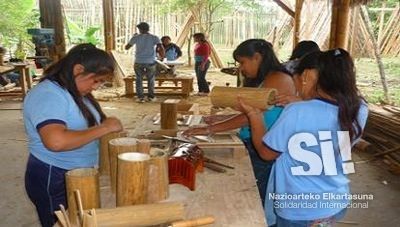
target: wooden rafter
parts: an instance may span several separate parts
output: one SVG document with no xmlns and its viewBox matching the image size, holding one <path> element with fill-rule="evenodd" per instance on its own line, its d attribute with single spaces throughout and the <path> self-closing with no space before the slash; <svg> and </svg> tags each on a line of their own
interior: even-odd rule
<svg viewBox="0 0 400 227">
<path fill-rule="evenodd" d="M 280 0 L 273 0 L 274 2 L 278 4 L 278 6 L 279 6 L 293 18 L 295 18 L 295 12 L 288 6 L 282 1 Z"/>
</svg>

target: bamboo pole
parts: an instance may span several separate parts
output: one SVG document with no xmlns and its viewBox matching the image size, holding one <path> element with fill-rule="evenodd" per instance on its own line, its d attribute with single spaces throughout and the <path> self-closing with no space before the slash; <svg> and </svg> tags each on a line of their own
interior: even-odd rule
<svg viewBox="0 0 400 227">
<path fill-rule="evenodd" d="M 116 138 L 109 140 L 109 156 L 110 170 L 110 174 L 111 190 L 114 194 L 116 192 L 117 184 L 117 167 L 118 155 L 125 152 L 136 152 L 137 150 L 137 140 L 134 138 L 124 137 L 122 138 Z"/>
<path fill-rule="evenodd" d="M 357 31 L 357 26 L 358 24 L 356 18 L 357 20 L 357 15 L 359 14 L 358 7 L 356 6 L 352 8 L 351 31 L 350 37 L 351 39 L 349 47 L 349 52 L 353 57 L 355 53 L 354 48 L 355 43 L 357 36 L 356 34 L 359 34 L 355 31 Z"/>
<path fill-rule="evenodd" d="M 380 50 L 381 48 L 381 44 L 383 32 L 384 21 L 385 17 L 385 11 L 383 10 L 381 10 L 379 20 L 379 25 L 378 36 L 377 43 L 379 47 Z M 385 8 L 386 7 L 386 3 L 384 1 L 382 4 L 382 8 Z"/>
<path fill-rule="evenodd" d="M 331 49 L 334 48 L 340 48 L 347 49 L 348 32 L 350 5 L 351 0 L 333 0 L 332 10 L 331 31 L 331 37 L 329 46 Z"/>
<path fill-rule="evenodd" d="M 76 204 L 74 192 L 75 190 L 79 190 L 81 196 L 83 208 L 84 209 L 100 208 L 100 199 L 99 178 L 98 171 L 93 168 L 82 168 L 68 171 L 65 175 L 66 183 L 67 200 L 68 204 L 69 218 L 72 224 L 77 224 L 78 222 L 77 216 L 78 212 L 78 205 Z"/>
<path fill-rule="evenodd" d="M 119 207 L 115 208 L 108 208 L 96 209 L 96 216 L 100 227 L 130 226 L 151 226 L 158 225 L 184 219 L 184 207 L 182 203 L 170 203 L 161 203 L 140 205 Z"/>
<path fill-rule="evenodd" d="M 152 150 L 150 154 L 151 154 L 149 173 L 149 179 L 148 192 L 147 199 L 149 203 L 152 203 L 167 199 L 169 192 L 168 164 L 168 156 L 165 152 L 157 150 Z"/>
<path fill-rule="evenodd" d="M 293 48 L 297 45 L 300 39 L 300 35 L 301 19 L 301 13 L 304 1 L 305 0 L 296 0 L 295 11 L 294 24 L 293 41 Z"/>
<path fill-rule="evenodd" d="M 109 153 L 109 149 L 108 142 L 112 139 L 125 136 L 128 134 L 125 132 L 117 132 L 113 133 L 110 133 L 100 138 L 100 143 L 99 148 L 100 152 L 99 165 L 99 171 L 101 175 L 110 175 L 110 170 Z"/>
<path fill-rule="evenodd" d="M 132 152 L 130 153 L 123 153 L 118 155 L 117 187 L 117 192 L 116 196 L 117 202 L 117 206 L 123 206 L 132 205 L 143 204 L 147 203 L 147 194 L 149 179 L 149 168 L 150 156 L 147 154 Z"/>
<path fill-rule="evenodd" d="M 113 0 L 102 0 L 103 6 L 103 16 L 104 32 L 105 50 L 110 53 L 111 51 L 115 49 L 115 32 L 114 19 Z"/>
<path fill-rule="evenodd" d="M 137 152 L 142 153 L 149 154 L 151 149 L 151 143 L 149 139 L 138 139 L 137 142 Z"/>
<path fill-rule="evenodd" d="M 361 6 L 361 14 L 371 41 L 372 41 L 373 45 L 374 52 L 375 58 L 377 62 L 380 74 L 381 81 L 383 88 L 385 100 L 386 102 L 390 102 L 390 98 L 388 92 L 388 88 L 386 79 L 385 74 L 384 67 L 382 62 L 381 55 L 378 45 L 374 36 L 372 26 L 369 17 L 368 12 L 365 6 Z"/>
<path fill-rule="evenodd" d="M 280 7 L 286 12 L 293 18 L 295 18 L 295 12 L 288 7 L 285 3 L 280 0 L 273 0 L 274 2 L 278 4 L 279 8 Z"/>
<path fill-rule="evenodd" d="M 258 88 L 240 87 L 230 87 L 214 86 L 211 92 L 210 96 L 211 102 L 213 106 L 220 107 L 229 107 L 234 108 L 238 106 L 238 99 L 239 95 L 247 104 L 263 110 L 267 109 L 270 105 L 269 103 L 275 98 L 276 93 L 275 89 Z"/>
</svg>

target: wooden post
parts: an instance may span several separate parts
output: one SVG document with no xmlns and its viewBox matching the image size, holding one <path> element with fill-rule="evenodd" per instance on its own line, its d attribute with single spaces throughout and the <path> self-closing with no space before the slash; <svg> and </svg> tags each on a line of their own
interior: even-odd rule
<svg viewBox="0 0 400 227">
<path fill-rule="evenodd" d="M 55 45 L 49 49 L 49 54 L 54 62 L 59 61 L 57 60 L 64 56 L 66 51 L 64 33 L 64 25 L 62 16 L 63 14 L 61 8 L 61 0 L 39 0 L 40 16 L 41 28 L 53 28 L 55 32 Z"/>
<path fill-rule="evenodd" d="M 268 108 L 270 105 L 269 103 L 273 100 L 276 94 L 276 90 L 274 89 L 257 88 L 241 87 L 230 87 L 214 86 L 211 92 L 210 96 L 211 102 L 213 106 L 222 107 L 229 107 L 233 108 L 238 106 L 238 95 L 240 95 L 245 102 L 250 105 L 264 110 Z"/>
<path fill-rule="evenodd" d="M 149 203 L 157 202 L 163 200 L 167 198 L 169 194 L 169 190 L 168 167 L 168 156 L 165 152 L 154 150 L 151 153 L 150 165 L 149 174 L 149 179 L 148 194 L 147 198 Z"/>
<path fill-rule="evenodd" d="M 118 155 L 117 190 L 117 206 L 125 206 L 130 205 L 143 204 L 147 203 L 147 194 L 149 178 L 149 168 L 150 156 L 151 155 L 133 152 L 131 153 L 123 153 Z"/>
<path fill-rule="evenodd" d="M 134 138 L 124 137 L 122 138 L 116 138 L 109 140 L 109 156 L 110 170 L 110 174 L 111 190 L 114 194 L 116 192 L 117 178 L 117 158 L 119 154 L 126 152 L 136 152 L 137 150 L 137 140 Z"/>
<path fill-rule="evenodd" d="M 104 31 L 105 49 L 108 53 L 115 49 L 115 29 L 114 24 L 113 5 L 113 0 L 103 0 L 103 15 Z"/>
<path fill-rule="evenodd" d="M 372 41 L 374 52 L 375 58 L 377 62 L 380 74 L 381 81 L 383 88 L 385 100 L 386 102 L 390 102 L 390 98 L 388 93 L 388 89 L 384 68 L 381 57 L 381 53 L 379 47 L 375 38 L 369 16 L 368 12 L 365 6 L 361 6 L 361 14 L 371 41 Z"/>
<path fill-rule="evenodd" d="M 297 45 L 300 39 L 301 23 L 301 13 L 303 5 L 304 0 L 296 0 L 295 10 L 294 25 L 293 42 L 293 48 Z"/>
<path fill-rule="evenodd" d="M 109 154 L 109 149 L 108 142 L 112 139 L 125 136 L 128 134 L 125 132 L 119 132 L 117 133 L 110 133 L 100 138 L 99 153 L 100 151 L 99 166 L 99 171 L 101 175 L 110 175 L 110 171 Z"/>
<path fill-rule="evenodd" d="M 350 5 L 351 0 L 333 0 L 332 11 L 331 29 L 329 46 L 331 49 L 334 48 L 340 48 L 347 49 L 348 32 Z"/>
<path fill-rule="evenodd" d="M 161 129 L 177 129 L 177 104 L 181 101 L 177 99 L 168 99 L 161 103 L 161 111 L 160 109 L 161 117 L 160 121 L 161 127 Z"/>
<path fill-rule="evenodd" d="M 78 222 L 77 216 L 78 212 L 77 206 L 74 193 L 75 190 L 79 190 L 81 196 L 83 208 L 84 209 L 100 208 L 100 199 L 99 178 L 98 171 L 93 168 L 82 168 L 68 171 L 65 175 L 66 182 L 67 202 L 68 204 L 69 218 L 72 224 L 77 224 Z"/>
</svg>

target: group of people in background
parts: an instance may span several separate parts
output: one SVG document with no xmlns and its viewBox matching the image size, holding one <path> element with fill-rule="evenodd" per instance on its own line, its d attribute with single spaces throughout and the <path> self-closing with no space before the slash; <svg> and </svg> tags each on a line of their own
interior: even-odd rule
<svg viewBox="0 0 400 227">
<path fill-rule="evenodd" d="M 351 202 L 344 195 L 349 194 L 349 182 L 343 170 L 339 140 L 334 135 L 340 131 L 348 132 L 350 142 L 353 146 L 361 136 L 368 113 L 368 109 L 356 86 L 354 64 L 348 52 L 340 48 L 321 52 L 315 42 L 309 41 L 302 42 L 294 49 L 289 62 L 283 64 L 278 60 L 271 44 L 263 39 L 250 39 L 239 44 L 233 53 L 233 57 L 240 65 L 239 69 L 245 77 L 244 86 L 262 88 L 274 88 L 279 92 L 271 108 L 262 111 L 249 105 L 238 96 L 238 109 L 240 113 L 224 119 L 209 117 L 207 126 L 187 129 L 182 135 L 193 135 L 215 133 L 241 127 L 239 134 L 249 153 L 257 181 L 257 186 L 269 225 L 284 226 L 330 226 L 345 215 L 346 209 L 341 206 L 309 208 L 289 208 L 275 205 L 277 201 L 271 194 L 286 194 L 295 195 L 303 193 L 331 193 L 343 199 L 330 201 L 335 204 L 347 204 Z M 106 134 L 123 130 L 122 124 L 117 118 L 105 115 L 100 106 L 91 93 L 113 76 L 115 66 L 113 61 L 107 53 L 90 44 L 80 44 L 69 51 L 66 56 L 46 70 L 40 82 L 29 92 L 24 101 L 23 115 L 30 153 L 25 174 L 25 185 L 28 196 L 36 207 L 42 226 L 53 226 L 56 220 L 54 214 L 60 204 L 66 206 L 65 173 L 73 168 L 98 167 L 98 139 Z M 136 90 L 139 102 L 146 102 L 141 79 L 146 76 L 149 86 L 147 101 L 155 101 L 154 86 L 156 70 L 155 60 L 157 56 L 162 59 L 173 60 L 183 55 L 180 50 L 167 35 L 161 38 L 149 33 L 149 25 L 143 22 L 138 24 L 139 34 L 134 35 L 126 46 L 126 50 L 136 44 L 134 67 L 136 78 Z M 300 151 L 321 156 L 322 152 L 318 142 L 303 145 L 296 151 L 291 150 L 288 145 L 292 135 L 300 133 L 309 133 L 317 137 L 320 132 L 331 131 L 332 153 L 330 157 L 336 159 L 337 174 L 294 175 L 291 171 L 294 167 L 301 168 L 305 171 L 308 167 L 292 154 Z M 207 95 L 210 91 L 205 77 L 210 64 L 210 46 L 201 32 L 193 35 L 196 44 L 195 49 L 195 68 L 200 95 Z M 306 201 L 296 200 L 292 202 L 298 205 Z"/>
<path fill-rule="evenodd" d="M 138 103 L 143 103 L 147 101 L 152 102 L 156 100 L 154 93 L 155 79 L 157 73 L 156 60 L 157 58 L 161 60 L 174 61 L 183 55 L 179 46 L 171 42 L 171 38 L 168 36 L 164 36 L 160 39 L 155 35 L 149 33 L 150 28 L 149 24 L 145 22 L 141 22 L 136 26 L 139 30 L 139 34 L 134 34 L 128 43 L 124 48 L 127 50 L 136 45 L 134 65 L 135 76 L 136 76 L 135 84 L 137 99 Z M 203 33 L 195 33 L 193 37 L 196 44 L 194 48 L 195 70 L 198 86 L 198 95 L 205 96 L 210 92 L 209 86 L 205 78 L 208 69 L 210 65 L 209 57 L 211 52 L 210 46 Z M 148 85 L 148 91 L 147 100 L 145 99 L 143 89 L 143 77 L 146 77 Z M 174 74 L 174 67 L 172 71 Z"/>
</svg>

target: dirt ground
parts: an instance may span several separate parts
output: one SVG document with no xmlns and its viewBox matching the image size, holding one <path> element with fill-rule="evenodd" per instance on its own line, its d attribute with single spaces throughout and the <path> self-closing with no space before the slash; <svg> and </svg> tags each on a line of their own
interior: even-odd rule
<svg viewBox="0 0 400 227">
<path fill-rule="evenodd" d="M 24 187 L 24 174 L 26 162 L 28 156 L 26 136 L 24 132 L 21 108 L 21 100 L 4 100 L 0 100 L 0 143 L 2 147 L 0 151 L 0 178 L 1 182 L 0 187 L 0 227 L 6 227 L 11 226 L 16 227 L 21 226 L 26 227 L 39 226 L 34 207 L 27 198 Z M 365 153 L 353 153 L 353 159 L 356 163 L 356 173 L 350 176 L 352 193 L 358 193 L 373 194 L 373 199 L 369 201 L 366 208 L 356 208 L 350 209 L 340 226 L 350 226 L 354 225 L 363 226 L 398 226 L 400 222 L 400 178 L 387 170 L 385 164 L 380 160 L 365 163 L 356 161 L 369 159 L 373 155 Z M 134 129 L 137 122 L 141 120 L 144 115 L 156 113 L 159 109 L 159 103 L 167 97 L 159 97 L 159 102 L 153 103 L 138 104 L 131 98 L 119 97 L 123 94 L 124 88 L 104 90 L 95 94 L 102 100 L 101 105 L 107 114 L 119 117 L 122 121 L 125 128 L 128 132 Z M 215 72 L 211 72 L 208 76 L 212 86 L 218 85 L 224 86 L 228 81 L 233 87 L 236 83 L 236 77 Z M 208 114 L 211 106 L 207 97 L 190 96 L 188 101 L 200 103 L 201 114 Z M 189 70 L 186 74 L 194 75 Z"/>
</svg>

